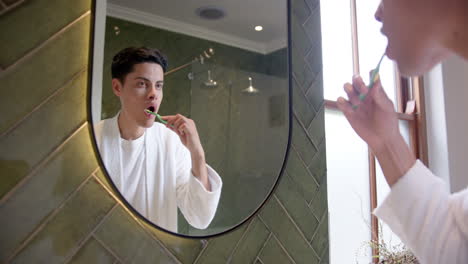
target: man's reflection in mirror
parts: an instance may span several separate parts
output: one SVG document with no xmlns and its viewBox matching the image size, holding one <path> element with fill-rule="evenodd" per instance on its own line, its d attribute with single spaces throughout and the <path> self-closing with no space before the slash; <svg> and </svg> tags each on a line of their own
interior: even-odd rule
<svg viewBox="0 0 468 264">
<path fill-rule="evenodd" d="M 99 149 L 104 163 L 114 183 L 125 198 L 134 208 L 154 224 L 177 233 L 177 206 L 191 226 L 200 229 L 205 229 L 213 219 L 218 205 L 222 184 L 220 176 L 205 162 L 205 154 L 194 121 L 180 114 L 161 117 L 167 124 L 155 122 L 155 116 L 145 111 L 146 110 L 157 113 L 163 99 L 164 75 L 167 69 L 167 59 L 157 49 L 129 47 L 114 56 L 111 69 L 113 93 L 120 99 L 121 109 L 115 117 L 103 120 L 96 125 L 95 130 Z"/>
</svg>

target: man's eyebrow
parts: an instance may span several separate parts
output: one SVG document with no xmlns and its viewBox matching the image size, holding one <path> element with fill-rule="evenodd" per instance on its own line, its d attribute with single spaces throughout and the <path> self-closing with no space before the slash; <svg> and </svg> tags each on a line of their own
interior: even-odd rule
<svg viewBox="0 0 468 264">
<path fill-rule="evenodd" d="M 142 80 L 150 82 L 150 80 L 144 77 L 137 76 L 139 77 L 135 77 L 135 79 L 142 79 Z"/>
<path fill-rule="evenodd" d="M 144 77 L 138 76 L 139 77 L 135 77 L 135 79 L 141 79 L 148 82 L 152 82 L 150 80 Z M 162 80 L 158 81 L 155 82 L 158 84 L 162 84 L 165 82 Z"/>
</svg>

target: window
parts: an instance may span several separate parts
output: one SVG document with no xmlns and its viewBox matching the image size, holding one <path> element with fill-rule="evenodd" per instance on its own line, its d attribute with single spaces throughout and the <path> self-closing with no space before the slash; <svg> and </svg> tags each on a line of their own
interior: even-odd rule
<svg viewBox="0 0 468 264">
<path fill-rule="evenodd" d="M 343 89 L 343 83 L 351 81 L 353 74 L 360 74 L 368 84 L 369 73 L 377 64 L 386 47 L 386 38 L 380 33 L 381 23 L 373 18 L 380 1 L 350 0 L 327 0 L 321 2 L 322 44 L 323 58 L 324 93 L 326 104 L 325 121 L 327 153 L 328 185 L 328 194 L 330 218 L 330 259 L 332 263 L 351 263 L 349 262 L 369 263 L 372 255 L 379 254 L 376 250 L 372 250 L 366 244 L 371 238 L 378 239 L 379 234 L 377 220 L 370 212 L 380 203 L 389 191 L 379 165 L 371 151 L 352 129 L 343 115 L 336 107 L 336 98 L 346 95 Z M 400 130 L 417 157 L 427 164 L 427 148 L 426 144 L 422 80 L 418 78 L 406 80 L 400 77 L 393 62 L 385 58 L 379 71 L 384 89 L 393 101 L 400 120 Z M 393 245 L 398 244 L 399 240 L 387 227 L 383 226 L 383 239 Z"/>
</svg>

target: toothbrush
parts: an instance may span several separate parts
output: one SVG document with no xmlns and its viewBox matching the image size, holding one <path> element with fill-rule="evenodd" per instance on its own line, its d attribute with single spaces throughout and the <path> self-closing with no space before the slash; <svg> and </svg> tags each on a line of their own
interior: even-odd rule
<svg viewBox="0 0 468 264">
<path fill-rule="evenodd" d="M 385 57 L 385 52 L 381 57 L 378 63 L 376 68 L 372 71 L 372 73 L 370 77 L 370 81 L 367 87 L 369 89 L 371 89 L 374 85 L 375 83 L 378 79 L 379 75 L 379 71 L 381 63 L 382 62 L 384 57 Z M 362 101 L 366 98 L 366 94 L 360 94 L 359 97 L 360 101 Z M 352 105 L 353 109 L 357 109 L 359 107 L 356 105 Z"/>
<path fill-rule="evenodd" d="M 375 83 L 378 79 L 379 75 L 379 71 L 381 63 L 382 62 L 385 55 L 385 52 L 381 57 L 378 63 L 376 68 L 372 71 L 372 73 L 370 77 L 370 81 L 368 86 L 368 89 L 371 89 L 374 85 Z M 366 95 L 364 94 L 360 94 L 359 97 L 362 102 L 365 99 Z"/>
<path fill-rule="evenodd" d="M 145 112 L 153 115 L 156 116 L 159 121 L 164 124 L 167 124 L 167 121 L 163 120 L 160 115 L 151 111 L 147 109 L 145 109 Z"/>
</svg>

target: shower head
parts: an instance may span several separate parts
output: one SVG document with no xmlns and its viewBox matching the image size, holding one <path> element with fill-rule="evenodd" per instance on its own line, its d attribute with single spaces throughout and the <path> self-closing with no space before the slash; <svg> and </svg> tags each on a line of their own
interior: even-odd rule
<svg viewBox="0 0 468 264">
<path fill-rule="evenodd" d="M 208 49 L 204 51 L 203 50 L 203 55 L 208 59 L 212 57 L 215 53 L 213 48 L 210 48 Z"/>
<path fill-rule="evenodd" d="M 205 87 L 212 88 L 217 87 L 218 85 L 218 83 L 211 78 L 211 72 L 212 71 L 208 70 L 208 80 L 204 82 Z"/>
<path fill-rule="evenodd" d="M 250 95 L 254 95 L 259 93 L 259 90 L 254 87 L 253 87 L 252 83 L 252 79 L 251 77 L 247 78 L 249 79 L 249 87 L 246 88 L 242 90 L 242 93 Z"/>
<path fill-rule="evenodd" d="M 200 54 L 196 57 L 194 58 L 192 62 L 200 62 L 200 64 L 204 64 L 205 59 L 209 59 L 213 57 L 215 53 L 213 48 L 208 48 L 210 49 L 205 50 Z"/>
</svg>

